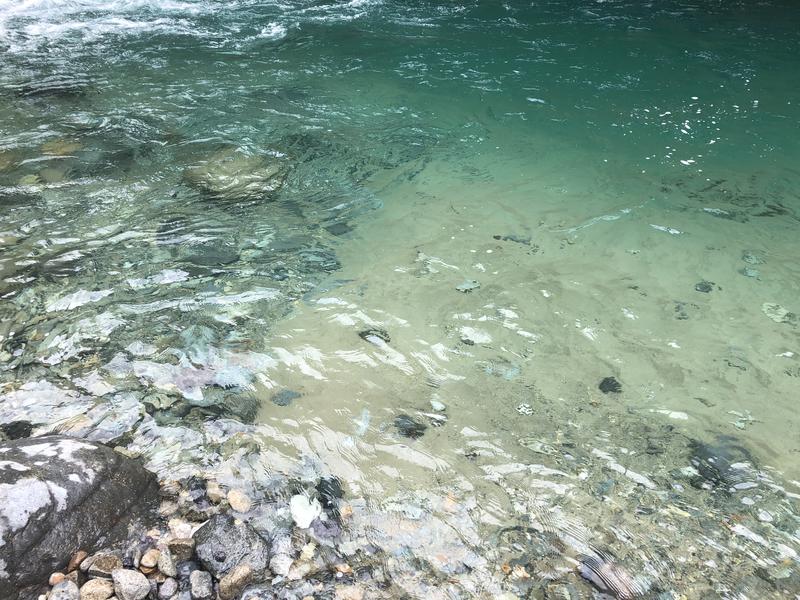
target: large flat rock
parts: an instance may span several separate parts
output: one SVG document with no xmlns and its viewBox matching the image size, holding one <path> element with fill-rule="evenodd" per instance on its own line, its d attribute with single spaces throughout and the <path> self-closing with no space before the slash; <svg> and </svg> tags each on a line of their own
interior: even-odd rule
<svg viewBox="0 0 800 600">
<path fill-rule="evenodd" d="M 49 435 L 0 443 L 0 599 L 13 600 L 35 597 L 36 587 L 46 582 L 50 573 L 64 567 L 73 553 L 79 549 L 91 551 L 124 538 L 131 519 L 148 519 L 157 505 L 158 485 L 155 476 L 135 461 L 121 455 L 104 445 L 59 435 Z"/>
</svg>

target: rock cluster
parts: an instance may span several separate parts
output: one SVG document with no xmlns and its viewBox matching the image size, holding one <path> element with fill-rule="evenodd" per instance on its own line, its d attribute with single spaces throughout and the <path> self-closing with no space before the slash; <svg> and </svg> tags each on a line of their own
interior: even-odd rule
<svg viewBox="0 0 800 600">
<path fill-rule="evenodd" d="M 52 572 L 66 566 L 73 553 L 82 548 L 93 550 L 100 543 L 112 543 L 126 538 L 129 524 L 154 512 L 157 505 L 158 485 L 155 476 L 136 462 L 101 444 L 64 436 L 52 435 L 0 443 L 0 575 L 0 598 L 11 600 L 26 596 L 25 588 L 42 584 Z M 53 581 L 56 600 L 67 600 L 73 587 L 57 577 Z M 100 562 L 104 575 L 109 575 L 111 566 Z"/>
<path fill-rule="evenodd" d="M 333 546 L 330 535 L 339 531 L 341 484 L 334 478 L 323 479 L 316 489 L 292 496 L 285 524 L 256 529 L 253 524 L 263 517 L 262 507 L 241 489 L 223 490 L 217 482 L 191 478 L 178 484 L 163 486 L 161 512 L 167 523 L 127 542 L 92 554 L 79 550 L 68 560 L 67 567 L 49 575 L 50 592 L 37 600 L 268 600 L 317 596 L 362 599 L 364 593 L 347 558 Z M 368 573 L 374 567 L 362 565 L 362 573 Z M 296 512 L 300 505 L 314 510 Z"/>
</svg>

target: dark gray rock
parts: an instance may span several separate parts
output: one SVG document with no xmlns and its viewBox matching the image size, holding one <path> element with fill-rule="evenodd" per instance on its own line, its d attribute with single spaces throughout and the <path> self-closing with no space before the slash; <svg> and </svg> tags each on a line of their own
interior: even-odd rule
<svg viewBox="0 0 800 600">
<path fill-rule="evenodd" d="M 408 415 L 404 414 L 401 414 L 394 418 L 394 424 L 400 434 L 405 437 L 416 439 L 423 436 L 427 427 L 424 423 L 420 423 Z"/>
<path fill-rule="evenodd" d="M 253 527 L 228 515 L 216 515 L 194 533 L 196 554 L 207 570 L 209 570 L 218 580 L 239 564 L 248 564 L 257 576 L 264 574 L 269 563 L 269 551 L 267 542 Z"/>
<path fill-rule="evenodd" d="M 155 476 L 137 463 L 100 444 L 63 436 L 52 435 L 0 443 L 0 598 L 11 600 L 34 598 L 51 573 L 63 569 L 73 554 L 80 549 L 91 551 L 125 539 L 130 520 L 145 520 L 152 515 L 158 500 L 158 485 Z"/>
</svg>

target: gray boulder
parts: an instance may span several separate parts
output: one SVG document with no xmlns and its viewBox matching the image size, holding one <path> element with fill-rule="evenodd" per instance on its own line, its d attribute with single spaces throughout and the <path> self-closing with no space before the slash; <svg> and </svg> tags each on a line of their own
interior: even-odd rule
<svg viewBox="0 0 800 600">
<path fill-rule="evenodd" d="M 284 164 L 276 158 L 265 155 L 252 155 L 235 148 L 225 148 L 212 155 L 200 164 L 187 168 L 183 174 L 185 183 L 205 195 L 215 198 L 233 200 L 248 200 L 265 198 L 280 188 L 284 179 Z"/>
<path fill-rule="evenodd" d="M 101 547 L 125 539 L 129 522 L 152 517 L 158 500 L 158 485 L 155 476 L 136 462 L 101 444 L 58 435 L 50 435 L 0 443 L 0 598 L 11 600 L 34 598 L 51 573 L 62 569 L 77 550 L 95 551 Z"/>
<path fill-rule="evenodd" d="M 228 515 L 219 514 L 213 517 L 194 533 L 196 554 L 207 570 L 219 580 L 235 567 L 244 564 L 248 565 L 256 576 L 261 576 L 266 572 L 269 561 L 269 550 L 267 541 L 251 526 Z"/>
</svg>

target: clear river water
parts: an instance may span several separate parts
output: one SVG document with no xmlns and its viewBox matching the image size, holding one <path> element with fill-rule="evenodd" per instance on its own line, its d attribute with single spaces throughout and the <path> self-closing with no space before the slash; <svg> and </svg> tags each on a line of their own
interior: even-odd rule
<svg viewBox="0 0 800 600">
<path fill-rule="evenodd" d="M 411 598 L 754 598 L 799 598 L 800 586 L 800 7 L 792 1 L 518 1 L 0 0 L 0 425 L 40 433 L 58 431 L 109 443 L 141 458 L 166 482 L 197 475 L 245 489 L 264 506 L 286 496 L 283 484 L 337 476 L 349 503 L 345 533 L 355 547 L 380 546 L 396 585 Z"/>
</svg>

